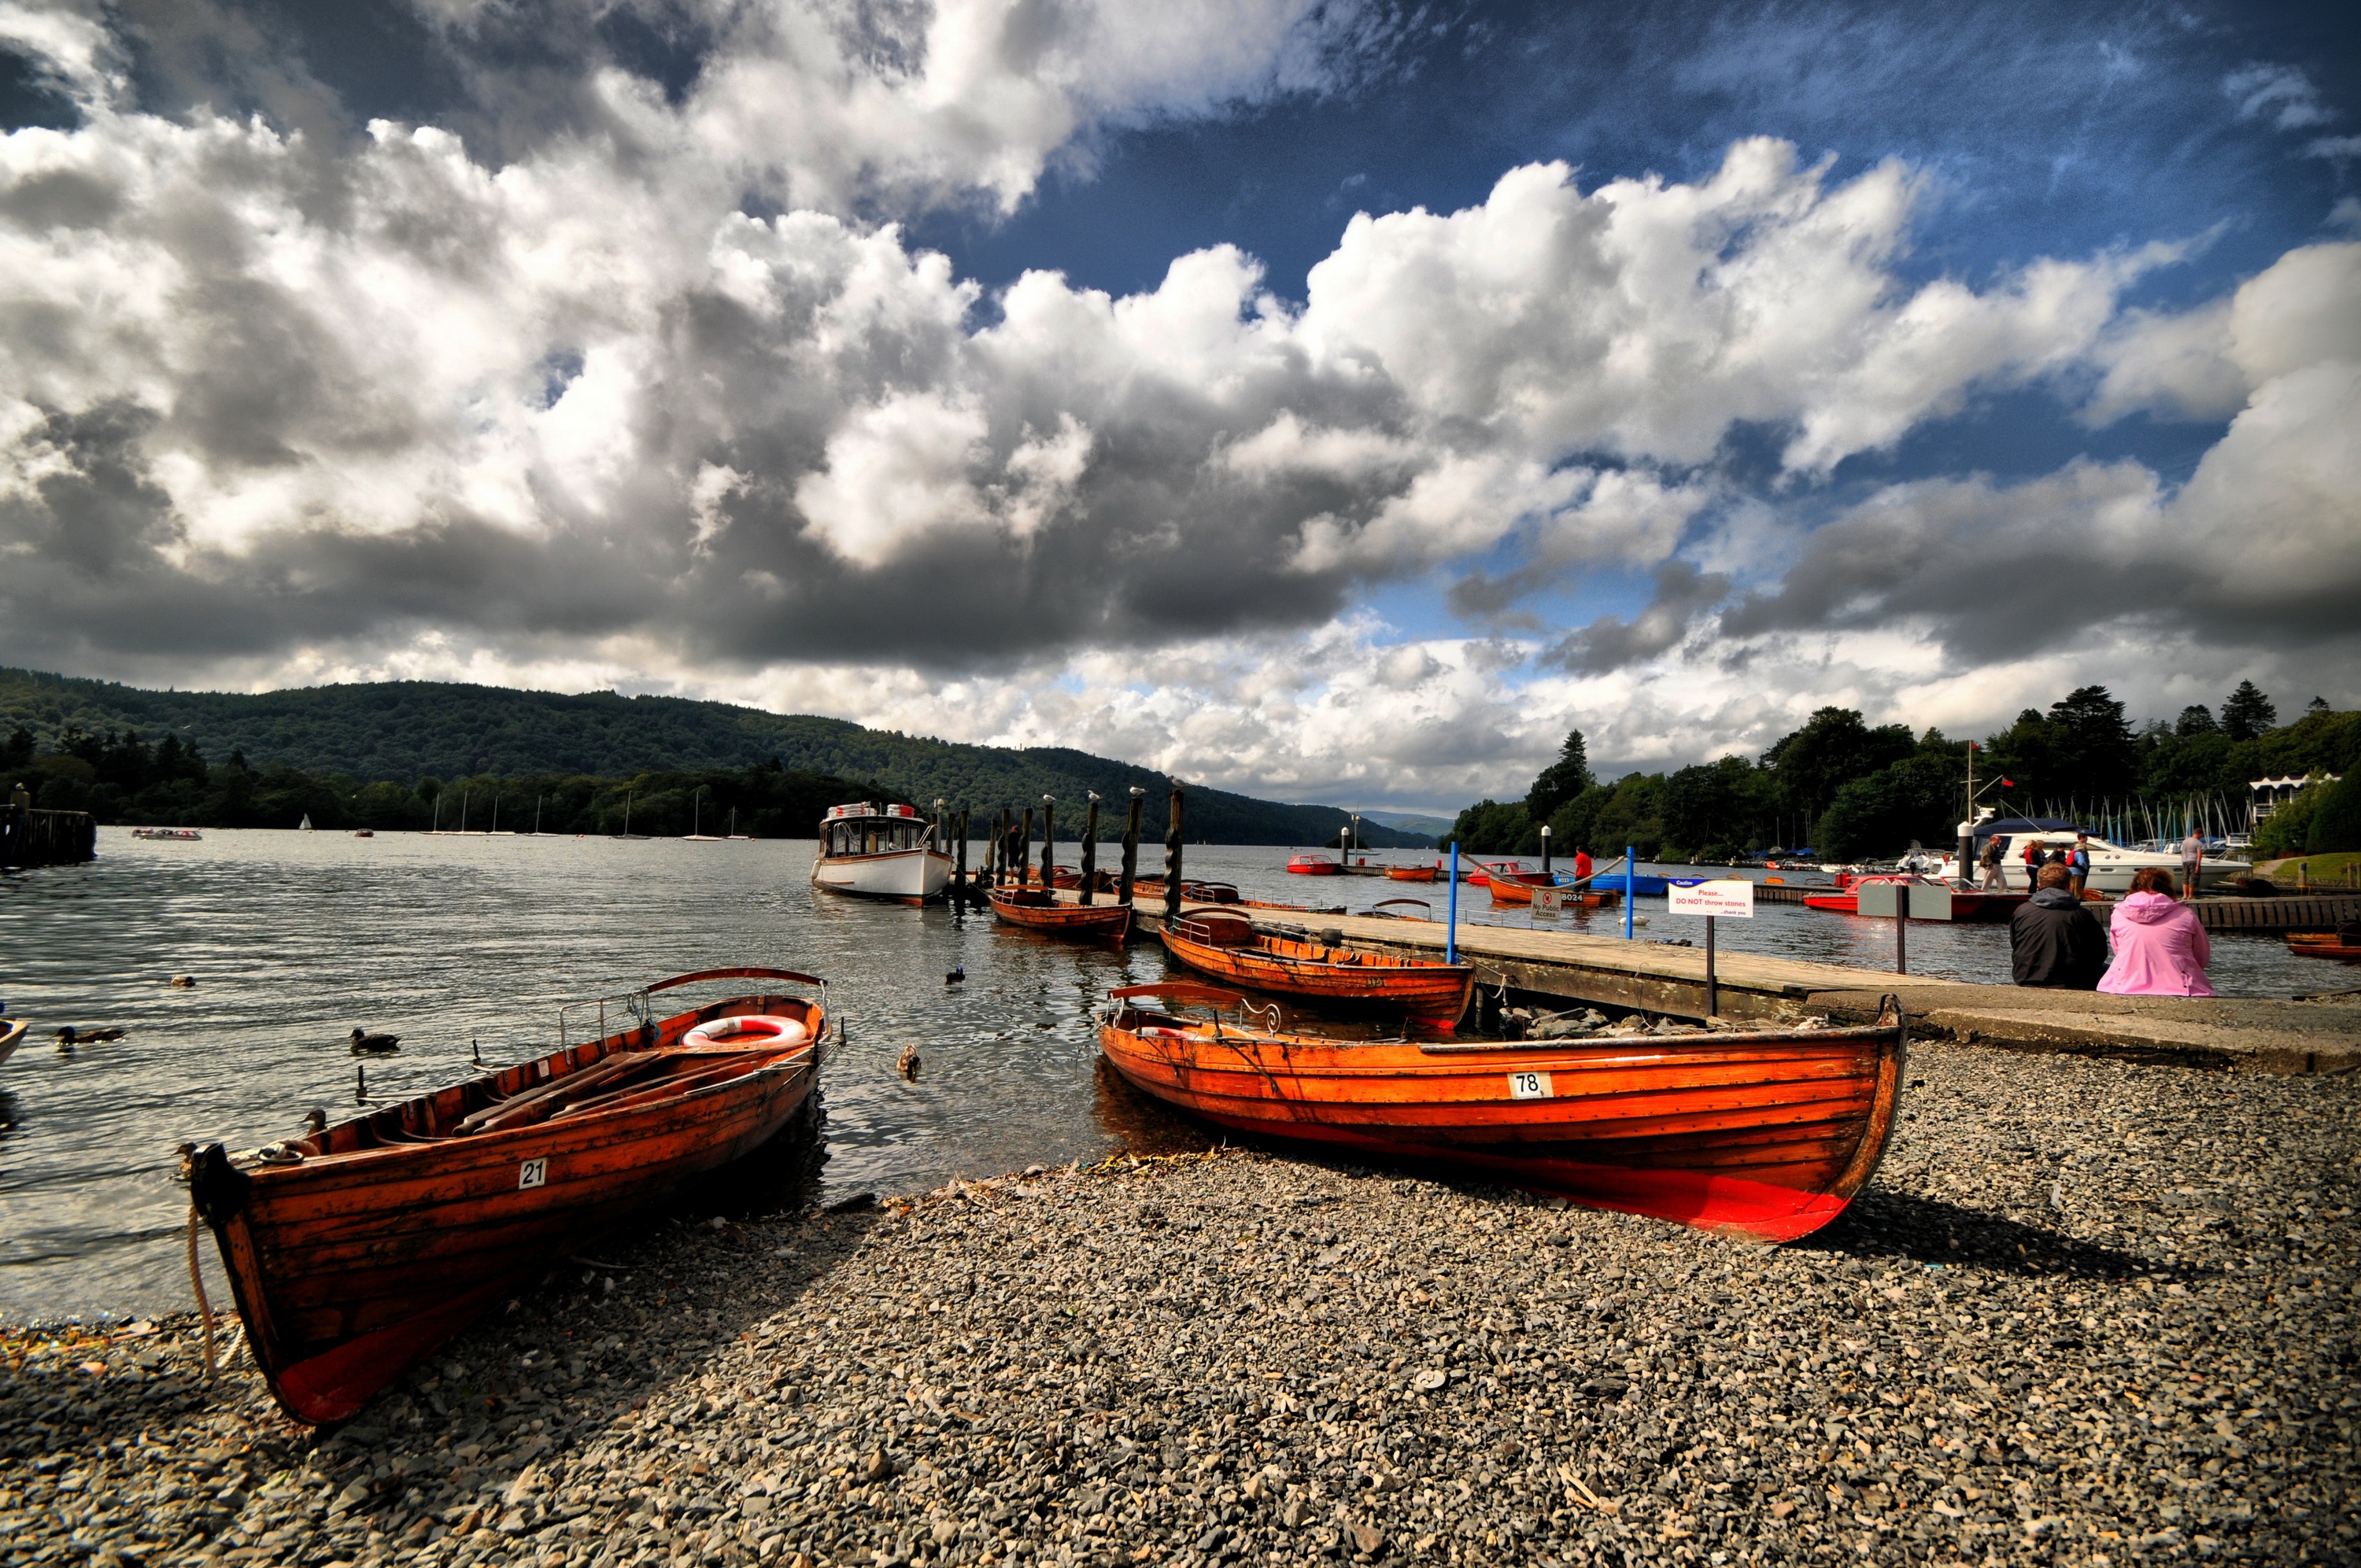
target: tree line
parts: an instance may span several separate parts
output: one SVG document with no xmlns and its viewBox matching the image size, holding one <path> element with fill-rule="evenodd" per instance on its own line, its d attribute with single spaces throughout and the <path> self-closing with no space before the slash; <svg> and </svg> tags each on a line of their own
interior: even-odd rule
<svg viewBox="0 0 2361 1568">
<path fill-rule="evenodd" d="M 1896 724 L 1871 727 L 1855 709 L 1825 707 L 1752 761 L 1737 755 L 1664 773 L 1630 773 L 1610 784 L 1592 773 L 1582 732 L 1575 730 L 1521 800 L 1484 800 L 1462 812 L 1443 843 L 1477 853 L 1538 853 L 1543 823 L 1558 852 L 1619 853 L 1628 843 L 1648 859 L 1719 861 L 1777 848 L 1810 848 L 1828 858 L 1847 860 L 1896 852 L 1914 842 L 1949 848 L 1964 812 L 1970 741 Z M 2361 755 L 2361 713 L 2334 710 L 2316 697 L 2295 722 L 2281 726 L 2273 702 L 2247 680 L 2216 711 L 2195 706 L 2135 731 L 2121 703 L 2103 685 L 2081 686 L 2044 710 L 2024 709 L 2008 729 L 1974 743 L 1981 802 L 2008 815 L 2103 809 L 2103 804 L 2218 797 L 2243 817 L 2252 779 L 2350 774 Z M 2292 853 L 2361 846 L 2312 843 L 2315 820 L 2326 824 L 2324 838 L 2344 837 L 2334 806 L 2344 795 L 2361 807 L 2361 783 L 2351 788 L 2314 786 L 2265 822 L 2257 848 Z"/>
</svg>

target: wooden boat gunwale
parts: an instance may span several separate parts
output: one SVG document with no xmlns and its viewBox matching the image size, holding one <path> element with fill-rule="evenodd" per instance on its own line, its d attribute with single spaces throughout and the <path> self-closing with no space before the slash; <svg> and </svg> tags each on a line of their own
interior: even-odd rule
<svg viewBox="0 0 2361 1568">
<path fill-rule="evenodd" d="M 1261 991 L 1323 1001 L 1405 1008 L 1411 1015 L 1448 1026 L 1464 1014 L 1474 987 L 1474 964 L 1341 948 L 1317 940 L 1309 930 L 1259 925 L 1243 916 L 1201 912 L 1165 922 L 1159 938 L 1175 959 L 1191 969 Z M 1245 927 L 1247 934 L 1243 943 L 1208 940 L 1216 923 Z"/>
<path fill-rule="evenodd" d="M 2347 961 L 2361 960 L 2361 945 L 2343 942 L 2336 932 L 2325 933 L 2289 933 L 2286 938 L 2286 946 L 2290 955 Z"/>
</svg>

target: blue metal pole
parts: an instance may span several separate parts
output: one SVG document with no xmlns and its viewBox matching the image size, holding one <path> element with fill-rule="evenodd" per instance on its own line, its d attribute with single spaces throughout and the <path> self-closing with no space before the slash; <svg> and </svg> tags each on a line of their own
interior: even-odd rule
<svg viewBox="0 0 2361 1568">
<path fill-rule="evenodd" d="M 1446 963 L 1455 963 L 1455 929 L 1459 881 L 1460 846 L 1455 839 L 1451 847 L 1450 878 L 1451 882 L 1448 901 L 1448 916 L 1446 933 Z"/>
<path fill-rule="evenodd" d="M 1631 941 L 1634 937 L 1633 902 L 1636 886 L 1636 866 L 1634 847 L 1627 844 L 1626 856 L 1625 938 Z"/>
</svg>

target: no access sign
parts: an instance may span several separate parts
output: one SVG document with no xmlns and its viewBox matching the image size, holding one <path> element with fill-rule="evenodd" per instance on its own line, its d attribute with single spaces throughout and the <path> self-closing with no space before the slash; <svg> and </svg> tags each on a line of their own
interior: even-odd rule
<svg viewBox="0 0 2361 1568">
<path fill-rule="evenodd" d="M 1754 883 L 1744 879 L 1727 879 L 1705 882 L 1693 886 L 1671 885 L 1667 887 L 1668 912 L 1709 916 L 1751 918 L 1753 914 Z"/>
</svg>

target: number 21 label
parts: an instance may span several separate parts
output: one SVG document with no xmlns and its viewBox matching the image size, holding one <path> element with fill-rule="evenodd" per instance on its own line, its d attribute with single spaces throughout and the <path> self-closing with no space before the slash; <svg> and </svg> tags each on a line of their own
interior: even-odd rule
<svg viewBox="0 0 2361 1568">
<path fill-rule="evenodd" d="M 539 1188 L 545 1184 L 547 1161 L 545 1157 L 524 1161 L 521 1164 L 518 1185 L 519 1190 Z"/>
<path fill-rule="evenodd" d="M 1550 1098 L 1554 1095 L 1551 1074 L 1545 1072 L 1522 1071 L 1508 1074 L 1511 1099 L 1521 1100 Z"/>
</svg>

